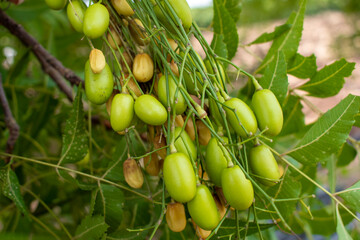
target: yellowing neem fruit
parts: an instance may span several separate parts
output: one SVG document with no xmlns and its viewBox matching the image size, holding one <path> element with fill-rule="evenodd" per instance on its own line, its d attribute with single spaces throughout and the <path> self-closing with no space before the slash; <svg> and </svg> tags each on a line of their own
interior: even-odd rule
<svg viewBox="0 0 360 240">
<path fill-rule="evenodd" d="M 123 131 L 124 130 L 129 127 L 133 118 L 134 114 L 134 100 L 131 95 L 122 93 L 121 93 L 114 96 L 111 106 L 110 118 L 110 122 L 112 127 L 114 131 L 119 132 Z"/>
<path fill-rule="evenodd" d="M 253 135 L 256 133 L 257 129 L 257 121 L 255 115 L 251 109 L 246 103 L 241 100 L 237 98 L 233 98 L 231 99 L 226 101 L 224 104 L 230 108 L 235 110 L 235 114 L 233 111 L 226 107 L 224 107 L 225 110 L 227 115 L 227 119 L 230 124 L 237 134 L 244 138 L 249 137 L 246 133 L 243 128 L 244 127 L 249 135 Z"/>
<path fill-rule="evenodd" d="M 107 39 L 111 47 L 115 50 L 116 50 L 122 46 L 121 38 L 120 37 L 116 31 L 112 29 L 111 29 L 109 33 L 107 35 Z"/>
<path fill-rule="evenodd" d="M 250 207 L 253 201 L 254 197 L 254 192 L 252 184 L 245 176 L 245 175 L 238 165 L 233 167 L 227 168 L 222 171 L 221 182 L 222 187 L 225 198 L 230 205 L 232 207 L 238 210 L 244 210 Z"/>
<path fill-rule="evenodd" d="M 166 221 L 170 229 L 174 232 L 180 232 L 184 230 L 186 226 L 186 218 L 184 205 L 181 203 L 171 203 L 167 205 L 166 216 Z"/>
<path fill-rule="evenodd" d="M 135 107 L 134 105 L 136 115 L 144 122 L 148 124 L 156 126 L 161 125 L 165 123 L 167 119 L 167 112 L 164 106 L 154 97 L 150 95 L 146 94 L 145 95 L 141 95 L 135 102 Z"/>
<path fill-rule="evenodd" d="M 211 230 L 215 228 L 218 224 L 220 219 L 219 213 L 215 202 L 208 188 L 204 185 L 197 186 L 197 191 L 195 197 L 191 201 L 187 203 L 188 210 L 190 215 L 195 223 L 201 228 L 205 230 Z"/>
<path fill-rule="evenodd" d="M 211 133 L 209 129 L 201 120 L 197 120 L 196 123 L 198 134 L 198 138 L 199 144 L 204 146 L 208 145 L 209 142 L 211 138 Z"/>
<path fill-rule="evenodd" d="M 105 67 L 106 63 L 105 57 L 102 51 L 94 48 L 95 49 L 91 50 L 89 57 L 90 69 L 91 67 L 92 72 L 96 74 L 101 72 Z"/>
<path fill-rule="evenodd" d="M 123 171 L 125 179 L 126 182 L 133 188 L 141 188 L 143 184 L 144 181 L 143 176 L 141 169 L 137 163 L 134 159 L 128 159 L 124 161 L 123 166 Z"/>
<path fill-rule="evenodd" d="M 127 16 L 131 16 L 135 13 L 134 12 L 130 6 L 127 2 L 126 0 L 111 0 L 111 2 L 116 11 L 119 15 Z"/>
<path fill-rule="evenodd" d="M 192 141 L 195 141 L 196 136 L 195 135 L 195 130 L 193 122 L 191 118 L 189 118 L 186 124 L 185 129 L 185 130 L 189 136 Z M 184 121 L 186 118 L 187 117 L 184 117 Z"/>
<path fill-rule="evenodd" d="M 50 8 L 54 10 L 60 10 L 64 8 L 67 2 L 67 0 L 45 0 L 45 2 L 48 6 Z"/>
<path fill-rule="evenodd" d="M 261 178 L 258 178 L 260 182 L 264 184 L 264 185 L 271 186 L 275 185 L 279 180 L 281 176 L 278 165 L 272 153 L 268 147 L 264 145 L 259 145 L 254 147 L 250 150 L 250 154 L 249 159 L 250 167 L 254 174 L 260 177 Z"/>
<path fill-rule="evenodd" d="M 92 5 L 85 11 L 85 13 L 83 21 L 83 31 L 86 36 L 92 39 L 98 38 L 102 36 L 106 31 L 109 25 L 110 18 L 109 13 L 106 7 L 100 3 L 96 3 Z"/>
<path fill-rule="evenodd" d="M 142 23 L 139 19 L 134 19 L 134 21 L 130 21 L 129 26 L 129 30 L 132 37 L 138 45 L 144 46 L 150 42 L 150 38 L 149 40 L 145 29 L 143 24 Z"/>
<path fill-rule="evenodd" d="M 151 58 L 148 54 L 144 53 L 140 54 L 137 54 L 134 59 L 133 65 L 133 69 L 132 70 L 135 77 L 137 81 L 142 82 L 146 82 L 152 79 L 152 78 L 154 71 L 154 66 L 153 62 Z"/>
<path fill-rule="evenodd" d="M 186 110 L 187 106 L 185 99 L 181 93 L 180 89 L 177 90 L 177 85 L 174 80 L 171 76 L 170 77 L 169 75 L 167 80 L 164 74 L 159 80 L 158 85 L 158 89 L 157 91 L 159 99 L 162 103 L 164 106 L 168 106 L 167 96 L 167 92 L 169 92 L 170 98 L 170 103 L 171 109 L 175 107 L 176 111 L 176 114 L 181 114 Z M 175 94 L 177 91 L 177 97 L 175 100 Z M 167 86 L 167 81 L 168 83 L 168 89 Z M 166 90 L 169 89 L 169 91 Z"/>
<path fill-rule="evenodd" d="M 271 90 L 267 89 L 263 89 L 255 92 L 252 98 L 252 106 L 256 115 L 257 121 L 258 121 L 260 130 L 268 129 L 264 134 L 271 136 L 276 136 L 281 132 L 283 124 L 283 114 L 282 109 L 276 97 Z"/>
<path fill-rule="evenodd" d="M 110 67 L 106 64 L 104 69 L 100 73 L 96 74 L 93 73 L 90 67 L 90 64 L 88 60 L 85 65 L 85 92 L 87 97 L 92 103 L 97 104 L 102 104 L 106 102 L 109 98 L 111 95 L 113 91 L 113 76 Z"/>
<path fill-rule="evenodd" d="M 127 87 L 131 89 L 131 91 L 133 91 L 137 97 L 141 96 L 142 93 L 141 92 L 139 88 L 136 84 L 134 80 L 132 79 L 134 78 L 130 78 L 130 80 L 128 80 Z M 124 86 L 124 79 L 122 78 L 120 78 L 120 82 L 121 86 Z M 125 75 L 126 79 L 128 76 L 129 75 Z"/>
<path fill-rule="evenodd" d="M 182 153 L 178 152 L 168 155 L 165 159 L 163 169 L 164 180 L 166 188 L 171 197 L 175 200 L 182 203 L 187 202 L 191 200 L 195 197 L 196 191 L 196 179 L 194 171 L 191 163 L 188 157 Z"/>
<path fill-rule="evenodd" d="M 187 155 L 190 160 L 191 158 L 195 161 L 197 157 L 197 151 L 196 147 L 194 143 L 190 138 L 186 131 L 182 131 L 182 128 L 178 127 L 176 127 L 174 132 L 175 136 L 175 140 L 176 139 L 174 144 L 178 152 L 181 152 Z"/>
<path fill-rule="evenodd" d="M 192 220 L 193 225 L 197 236 L 202 240 L 202 239 L 206 239 L 211 233 L 211 230 L 205 230 L 196 225 L 196 223 Z"/>
<path fill-rule="evenodd" d="M 82 33 L 83 31 L 83 21 L 85 10 L 82 1 L 73 1 L 67 5 L 67 14 L 69 21 L 74 29 L 78 32 Z"/>
</svg>

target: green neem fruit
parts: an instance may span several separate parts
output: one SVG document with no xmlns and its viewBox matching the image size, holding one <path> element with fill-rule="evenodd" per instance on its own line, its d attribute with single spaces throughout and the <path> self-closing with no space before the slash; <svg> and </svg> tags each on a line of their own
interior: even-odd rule
<svg viewBox="0 0 360 240">
<path fill-rule="evenodd" d="M 73 1 L 67 5 L 67 15 L 70 22 L 73 28 L 78 32 L 83 32 L 83 21 L 85 10 L 82 2 L 78 1 Z"/>
<path fill-rule="evenodd" d="M 201 92 L 203 88 L 203 78 L 200 72 L 196 70 L 194 76 L 194 71 L 191 69 L 185 68 L 183 72 L 183 78 L 187 89 L 189 93 L 196 95 L 197 94 L 196 90 L 196 86 L 199 92 Z M 197 52 L 195 55 L 199 61 L 202 68 L 205 72 L 206 68 L 204 63 L 201 57 Z M 190 55 L 187 55 L 186 62 L 190 64 L 191 66 L 195 66 L 195 62 L 194 61 Z M 185 56 L 183 52 L 179 54 L 183 57 Z"/>
<path fill-rule="evenodd" d="M 281 176 L 278 165 L 272 153 L 268 147 L 264 145 L 260 145 L 253 147 L 250 151 L 250 155 L 249 159 L 250 167 L 252 171 L 255 175 L 259 176 L 259 181 L 265 185 L 270 186 L 272 186 L 276 184 L 279 180 Z"/>
<path fill-rule="evenodd" d="M 183 113 L 186 110 L 187 106 L 185 99 L 181 93 L 180 89 L 178 89 L 177 91 L 177 85 L 174 80 L 171 76 L 168 76 L 168 84 L 171 106 L 171 108 L 173 108 L 175 104 L 176 114 L 179 115 Z M 158 85 L 158 95 L 159 99 L 164 106 L 168 106 L 167 95 L 167 80 L 164 74 L 159 80 Z M 177 97 L 175 100 L 175 96 L 176 90 L 177 92 Z"/>
<path fill-rule="evenodd" d="M 252 98 L 252 106 L 256 115 L 257 121 L 258 121 L 260 130 L 268 129 L 264 134 L 271 136 L 276 136 L 281 132 L 283 124 L 283 114 L 282 109 L 276 97 L 271 90 L 267 89 L 263 89 L 255 92 Z"/>
<path fill-rule="evenodd" d="M 45 2 L 48 6 L 50 8 L 54 10 L 60 10 L 64 8 L 67 2 L 67 0 L 45 0 Z"/>
<path fill-rule="evenodd" d="M 174 132 L 175 136 L 175 140 L 176 139 L 174 144 L 178 152 L 181 152 L 187 155 L 190 160 L 191 158 L 195 161 L 197 157 L 197 151 L 196 147 L 194 143 L 191 139 L 190 137 L 184 129 L 184 131 L 180 131 L 183 129 L 180 127 L 176 127 Z"/>
<path fill-rule="evenodd" d="M 113 91 L 113 76 L 110 67 L 106 64 L 104 69 L 99 73 L 98 74 L 94 74 L 91 69 L 89 61 L 87 61 L 85 65 L 85 90 L 87 98 L 93 103 L 96 104 L 102 104 L 106 102 L 111 95 Z"/>
<path fill-rule="evenodd" d="M 227 168 L 227 159 L 226 154 L 224 154 L 223 150 L 226 151 L 224 147 L 222 151 L 222 149 L 219 145 L 219 142 L 214 136 L 209 142 L 206 149 L 206 154 L 205 158 L 206 166 L 206 171 L 208 174 L 213 183 L 217 186 L 221 186 L 221 175 L 223 170 Z M 222 137 L 225 142 L 228 142 L 228 139 L 226 137 Z"/>
<path fill-rule="evenodd" d="M 144 122 L 148 124 L 158 126 L 156 125 L 161 125 L 165 123 L 167 119 L 167 112 L 164 106 L 154 97 L 150 95 L 146 94 L 145 95 L 141 95 L 135 102 L 135 107 L 134 105 L 136 115 Z"/>
<path fill-rule="evenodd" d="M 119 132 L 123 131 L 124 130 L 129 127 L 132 121 L 134 113 L 134 100 L 132 96 L 128 94 L 121 93 L 114 96 L 111 107 L 110 118 L 110 122 L 112 127 L 114 131 Z"/>
<path fill-rule="evenodd" d="M 212 116 L 213 117 L 215 121 L 218 126 L 224 126 L 224 122 L 222 116 L 224 114 L 222 110 L 218 108 L 217 103 L 213 98 L 209 97 L 209 104 L 210 116 Z M 225 101 L 219 92 L 217 92 L 217 96 L 219 101 L 222 103 L 226 102 Z M 221 108 L 221 104 L 219 104 L 220 106 Z"/>
<path fill-rule="evenodd" d="M 233 98 L 227 101 L 226 100 L 225 105 L 235 110 L 235 114 L 233 111 L 226 107 L 224 107 L 225 110 L 227 115 L 227 119 L 230 124 L 237 134 L 245 138 L 249 136 L 246 133 L 243 128 L 244 127 L 249 135 L 252 135 L 256 133 L 257 129 L 257 121 L 255 116 L 253 112 L 249 106 L 244 102 L 241 100 L 237 98 Z"/>
<path fill-rule="evenodd" d="M 109 13 L 106 7 L 100 3 L 96 3 L 92 5 L 85 11 L 83 22 L 83 31 L 86 36 L 92 39 L 101 37 L 106 31 L 109 25 L 110 18 Z"/>
<path fill-rule="evenodd" d="M 225 72 L 221 63 L 217 62 L 215 62 L 215 66 L 216 68 L 215 72 L 214 70 L 209 59 L 205 59 L 204 62 L 206 69 L 209 74 L 216 75 L 214 76 L 210 76 L 210 80 L 211 79 L 213 83 L 218 82 L 223 89 L 224 89 L 224 85 L 226 82 L 226 76 Z"/>
<path fill-rule="evenodd" d="M 177 201 L 183 203 L 187 202 L 193 199 L 196 193 L 196 179 L 194 171 L 191 163 L 188 157 L 182 153 L 179 152 L 168 155 L 165 159 L 163 169 L 164 180 L 166 188 L 172 198 Z"/>
<path fill-rule="evenodd" d="M 220 216 L 215 202 L 209 189 L 204 185 L 199 185 L 197 189 L 195 197 L 189 202 L 187 204 L 188 210 L 190 215 L 196 224 L 201 228 L 207 230 L 211 230 L 215 228 L 218 224 L 220 220 Z"/>
<path fill-rule="evenodd" d="M 250 207 L 253 201 L 254 197 L 254 192 L 252 184 L 245 176 L 243 172 L 239 166 L 235 166 L 223 170 L 222 173 L 221 182 L 225 198 L 230 205 L 234 208 L 238 210 L 244 210 Z"/>
</svg>

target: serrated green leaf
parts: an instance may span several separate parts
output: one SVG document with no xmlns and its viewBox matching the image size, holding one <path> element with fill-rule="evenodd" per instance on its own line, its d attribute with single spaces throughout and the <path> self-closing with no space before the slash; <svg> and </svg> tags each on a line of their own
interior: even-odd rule
<svg viewBox="0 0 360 240">
<path fill-rule="evenodd" d="M 0 169 L 0 185 L 2 192 L 2 194 L 13 201 L 17 207 L 25 216 L 29 217 L 29 213 L 27 208 L 26 207 L 22 196 L 20 190 L 20 185 L 17 177 L 13 170 L 6 166 L 6 167 Z"/>
<path fill-rule="evenodd" d="M 285 33 L 290 30 L 290 29 L 292 25 L 290 24 L 285 23 L 285 24 L 275 27 L 275 29 L 273 32 L 269 33 L 264 33 L 257 38 L 252 42 L 246 45 L 250 45 L 263 43 L 271 41 Z"/>
<path fill-rule="evenodd" d="M 81 223 L 76 230 L 76 234 L 74 238 L 74 239 L 79 240 L 98 240 L 103 236 L 106 231 L 108 227 L 108 225 L 106 224 L 103 216 L 86 216 L 81 222 Z"/>
<path fill-rule="evenodd" d="M 237 26 L 229 12 L 226 8 L 222 0 L 215 0 L 213 1 L 214 7 L 213 6 L 214 12 L 214 17 L 213 22 L 214 34 L 223 35 L 224 37 L 224 42 L 225 42 L 228 54 L 228 59 L 232 59 L 234 57 L 238 47 L 239 39 L 237 31 Z"/>
<path fill-rule="evenodd" d="M 303 164 L 315 164 L 323 160 L 327 157 L 334 153 L 336 153 L 348 137 L 349 133 L 354 122 L 354 115 L 359 112 L 360 98 L 350 94 L 338 104 L 323 115 L 309 130 L 295 148 L 285 153 Z"/>
<path fill-rule="evenodd" d="M 224 42 L 224 35 L 220 34 L 218 34 L 214 33 L 213 40 L 212 38 L 211 46 L 215 53 L 216 54 L 221 57 L 226 58 L 228 57 L 228 52 L 226 46 L 226 44 Z"/>
<path fill-rule="evenodd" d="M 305 125 L 305 116 L 303 112 L 302 111 L 303 106 L 302 105 L 299 97 L 292 95 L 288 95 L 283 105 L 283 111 L 284 119 L 283 128 L 281 132 L 282 137 L 283 136 L 294 133 L 299 132 Z"/>
<path fill-rule="evenodd" d="M 337 167 L 343 167 L 348 165 L 349 164 L 356 158 L 357 152 L 355 148 L 347 142 L 343 144 L 343 145 L 339 152 L 337 154 Z"/>
<path fill-rule="evenodd" d="M 286 70 L 287 70 L 285 58 L 284 53 L 281 51 L 276 54 L 274 61 L 271 62 L 266 68 L 263 76 L 259 81 L 260 85 L 265 89 L 269 89 L 274 93 L 278 100 L 281 106 L 286 96 L 288 89 L 288 80 Z"/>
<path fill-rule="evenodd" d="M 290 24 L 291 28 L 284 34 L 275 39 L 274 40 L 268 52 L 263 61 L 257 70 L 257 72 L 262 72 L 268 64 L 269 64 L 273 61 L 277 52 L 282 50 L 284 52 L 286 61 L 290 59 L 296 54 L 302 34 L 305 11 L 307 0 L 301 0 L 300 5 L 298 12 L 291 14 L 286 24 Z"/>
<path fill-rule="evenodd" d="M 349 188 L 343 191 L 338 195 L 343 198 L 347 204 L 351 206 L 352 208 L 358 212 L 360 212 L 360 181 L 356 183 Z"/>
<path fill-rule="evenodd" d="M 237 23 L 240 17 L 241 12 L 242 8 L 241 0 L 227 0 L 223 2 L 225 2 L 225 6 L 228 11 L 230 14 L 235 23 Z"/>
<path fill-rule="evenodd" d="M 227 218 L 226 218 L 221 226 L 218 231 L 216 235 L 209 239 L 216 239 L 220 238 L 224 236 L 228 236 L 233 233 L 235 237 L 236 235 L 236 223 L 235 219 Z M 239 221 L 239 232 L 241 237 L 244 237 L 246 231 L 248 237 L 249 236 L 258 232 L 258 228 L 255 222 L 249 222 L 247 232 L 245 227 L 247 223 L 244 221 Z M 259 223 L 260 230 L 264 230 L 275 226 L 275 224 Z"/>
<path fill-rule="evenodd" d="M 316 72 L 317 70 L 316 57 L 313 53 L 311 56 L 305 57 L 298 53 L 297 53 L 291 61 L 290 61 L 287 72 L 292 75 L 298 78 L 303 79 L 311 78 Z"/>
<path fill-rule="evenodd" d="M 340 59 L 342 60 L 337 61 L 330 65 L 326 66 L 315 74 L 308 82 L 298 88 L 305 91 L 306 91 L 312 96 L 324 98 L 336 95 L 342 88 L 345 81 L 344 78 L 350 76 L 355 67 L 355 63 L 349 63 L 344 59 Z"/>
<path fill-rule="evenodd" d="M 77 162 L 83 159 L 88 152 L 88 137 L 86 133 L 84 114 L 82 100 L 82 87 L 78 87 L 78 92 L 73 103 L 73 108 L 70 113 L 70 118 L 66 122 L 65 128 L 63 132 L 63 141 L 61 157 L 58 164 L 73 163 Z"/>
<path fill-rule="evenodd" d="M 110 227 L 110 229 L 116 229 L 120 225 L 122 218 L 123 214 L 124 196 L 122 191 L 118 188 L 114 186 L 106 184 L 100 184 L 100 187 L 97 196 L 94 208 L 94 213 L 99 214 L 105 216 L 105 221 Z"/>
<path fill-rule="evenodd" d="M 342 218 L 339 211 L 338 205 L 337 204 L 336 208 L 337 224 L 336 231 L 338 235 L 339 239 L 344 240 L 352 240 L 351 236 L 350 236 L 345 227 L 343 223 Z"/>
</svg>

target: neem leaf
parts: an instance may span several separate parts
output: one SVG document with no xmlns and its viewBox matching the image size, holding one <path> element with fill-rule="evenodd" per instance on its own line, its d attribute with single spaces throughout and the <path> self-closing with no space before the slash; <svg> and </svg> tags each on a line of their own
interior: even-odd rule
<svg viewBox="0 0 360 240">
<path fill-rule="evenodd" d="M 349 143 L 345 142 L 340 150 L 337 154 L 337 167 L 342 167 L 346 166 L 352 162 L 356 157 L 357 153 L 356 149 L 351 145 Z"/>
<path fill-rule="evenodd" d="M 275 29 L 273 32 L 269 33 L 264 33 L 261 35 L 256 39 L 252 42 L 246 45 L 250 45 L 263 43 L 271 41 L 288 31 L 291 27 L 291 24 L 289 24 L 285 23 L 285 24 L 275 27 Z"/>
<path fill-rule="evenodd" d="M 338 195 L 343 198 L 347 204 L 351 206 L 352 208 L 358 212 L 360 212 L 360 181 L 359 181 L 349 188 L 343 191 Z"/>
<path fill-rule="evenodd" d="M 283 111 L 284 119 L 283 128 L 281 132 L 281 135 L 286 135 L 298 132 L 305 126 L 305 117 L 303 112 L 302 111 L 303 106 L 302 105 L 299 97 L 292 95 L 288 95 L 283 105 Z"/>
<path fill-rule="evenodd" d="M 344 78 L 350 76 L 355 67 L 355 63 L 349 63 L 344 59 L 340 59 L 342 60 L 337 61 L 330 65 L 326 66 L 315 74 L 310 80 L 299 88 L 300 89 L 308 92 L 312 96 L 324 98 L 336 95 L 342 88 L 345 81 Z"/>
<path fill-rule="evenodd" d="M 226 8 L 229 12 L 231 16 L 235 23 L 239 20 L 241 11 L 242 9 L 241 0 L 225 0 L 225 6 Z"/>
<path fill-rule="evenodd" d="M 297 145 L 295 148 L 285 153 L 303 164 L 316 164 L 332 154 L 338 152 L 339 149 L 346 140 L 354 123 L 354 115 L 359 112 L 360 98 L 350 94 L 338 104 L 323 115 L 308 131 L 303 138 Z"/>
<path fill-rule="evenodd" d="M 225 42 L 224 41 L 224 35 L 220 34 L 218 34 L 214 33 L 213 39 L 211 43 L 211 46 L 214 50 L 215 54 L 216 54 L 221 57 L 227 58 L 228 57 L 228 53 Z"/>
<path fill-rule="evenodd" d="M 339 238 L 339 239 L 346 240 L 352 240 L 351 236 L 350 236 L 345 227 L 343 223 L 342 218 L 339 211 L 338 204 L 336 207 L 337 224 L 336 230 Z"/>
<path fill-rule="evenodd" d="M 0 185 L 3 195 L 12 200 L 20 211 L 26 216 L 29 217 L 29 213 L 27 208 L 26 207 L 22 196 L 20 190 L 20 185 L 17 177 L 13 170 L 12 171 L 9 167 L 5 167 L 0 169 Z"/>
<path fill-rule="evenodd" d="M 311 56 L 305 57 L 298 53 L 297 53 L 294 58 L 290 61 L 287 72 L 292 75 L 298 78 L 303 79 L 311 78 L 316 72 L 317 70 L 316 57 L 313 53 Z"/>
<path fill-rule="evenodd" d="M 259 81 L 260 85 L 264 88 L 271 90 L 274 93 L 278 100 L 281 106 L 286 96 L 288 89 L 288 81 L 286 67 L 286 63 L 284 55 L 285 54 L 281 51 L 276 54 L 274 61 L 271 62 L 266 68 L 263 76 Z"/>
<path fill-rule="evenodd" d="M 222 0 L 215 0 L 213 1 L 214 5 L 214 17 L 213 22 L 214 34 L 223 35 L 224 37 L 224 42 L 226 45 L 227 50 L 228 54 L 228 59 L 232 59 L 234 57 L 238 47 L 239 39 L 237 31 L 237 27 L 236 24 L 228 10 L 226 8 Z"/>
<path fill-rule="evenodd" d="M 103 236 L 106 231 L 108 227 L 108 225 L 106 224 L 103 216 L 87 216 L 82 220 L 81 224 L 77 227 L 76 232 L 76 234 L 74 238 L 76 240 L 98 240 Z"/>
<path fill-rule="evenodd" d="M 66 122 L 65 128 L 63 134 L 63 143 L 61 157 L 58 164 L 73 163 L 80 161 L 84 158 L 88 151 L 88 137 L 86 133 L 84 114 L 82 100 L 82 88 L 79 86 L 77 94 L 73 103 L 73 107 L 70 113 L 70 118 Z"/>
<path fill-rule="evenodd" d="M 286 24 L 290 24 L 291 28 L 284 34 L 275 39 L 274 40 L 268 52 L 263 61 L 257 70 L 257 72 L 261 72 L 268 65 L 274 60 L 277 53 L 282 50 L 284 52 L 286 61 L 290 59 L 296 54 L 302 34 L 305 11 L 307 0 L 302 0 L 300 3 L 299 11 L 291 14 Z"/>
</svg>

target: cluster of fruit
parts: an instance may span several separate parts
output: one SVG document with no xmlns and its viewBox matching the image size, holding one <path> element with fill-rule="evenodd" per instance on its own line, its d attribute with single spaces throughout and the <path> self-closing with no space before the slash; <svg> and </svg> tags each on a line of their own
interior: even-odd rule
<svg viewBox="0 0 360 240">
<path fill-rule="evenodd" d="M 85 89 L 88 100 L 96 105 L 106 103 L 112 129 L 120 134 L 126 134 L 127 130 L 140 121 L 147 125 L 148 141 L 153 150 L 143 158 L 144 168 L 149 175 L 158 176 L 161 172 L 168 193 L 172 199 L 167 205 L 166 219 L 170 229 L 177 232 L 182 231 L 186 225 L 185 202 L 197 233 L 202 238 L 206 238 L 225 215 L 225 205 L 237 210 L 249 209 L 254 199 L 253 181 L 270 187 L 280 181 L 281 175 L 278 165 L 271 151 L 266 145 L 260 144 L 256 136 L 259 127 L 261 134 L 271 137 L 278 135 L 282 129 L 283 119 L 282 109 L 275 95 L 269 89 L 264 89 L 254 80 L 256 90 L 252 98 L 251 108 L 239 98 L 230 98 L 226 91 L 227 76 L 223 66 L 216 56 L 208 54 L 204 61 L 189 45 L 175 38 L 177 34 L 187 32 L 192 28 L 191 12 L 186 0 L 158 1 L 151 0 L 153 14 L 164 29 L 143 27 L 147 24 L 134 17 L 136 15 L 126 0 L 111 0 L 111 4 L 94 3 L 87 8 L 82 1 L 74 0 L 67 5 L 68 18 L 75 30 L 81 32 L 90 39 L 97 38 L 107 34 L 103 39 L 113 53 L 120 52 L 118 66 L 121 72 L 120 78 L 115 76 L 107 63 L 103 51 L 93 48 L 85 67 Z M 133 159 L 127 159 L 123 165 L 125 180 L 132 188 L 141 188 L 143 184 L 143 174 L 139 162 Z M 236 160 L 242 155 L 234 146 L 239 146 L 239 139 L 245 140 L 249 138 L 253 141 L 248 157 L 244 157 L 242 163 Z M 46 0 L 49 6 L 55 9 L 64 7 L 67 0 Z M 250 172 L 245 171 L 245 164 L 250 166 Z M 164 37 L 166 32 L 173 38 Z M 111 18 L 115 12 L 117 18 Z"/>
</svg>

